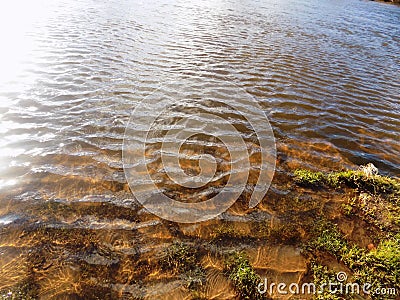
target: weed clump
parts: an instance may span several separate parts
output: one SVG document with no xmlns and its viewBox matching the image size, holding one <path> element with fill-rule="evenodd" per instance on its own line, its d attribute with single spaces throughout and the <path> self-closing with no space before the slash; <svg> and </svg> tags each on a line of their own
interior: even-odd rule
<svg viewBox="0 0 400 300">
<path fill-rule="evenodd" d="M 343 213 L 348 216 L 357 215 L 366 222 L 382 230 L 396 233 L 400 226 L 400 181 L 397 179 L 379 175 L 376 167 L 372 163 L 365 166 L 361 166 L 359 170 L 349 170 L 338 172 L 325 173 L 299 169 L 294 172 L 294 179 L 297 184 L 308 187 L 320 187 L 325 186 L 335 188 L 345 186 L 356 189 L 358 191 L 357 195 L 347 200 L 342 206 Z"/>
<path fill-rule="evenodd" d="M 229 256 L 226 261 L 225 271 L 229 278 L 233 283 L 239 295 L 240 299 L 247 299 L 252 300 L 265 299 L 263 295 L 258 291 L 258 285 L 261 280 L 252 267 L 249 261 L 244 253 L 236 253 Z"/>
</svg>

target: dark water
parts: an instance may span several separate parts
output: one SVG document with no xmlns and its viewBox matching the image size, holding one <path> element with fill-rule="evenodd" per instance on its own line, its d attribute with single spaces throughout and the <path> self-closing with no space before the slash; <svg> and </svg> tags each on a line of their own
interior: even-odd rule
<svg viewBox="0 0 400 300">
<path fill-rule="evenodd" d="M 33 281 L 32 289 L 44 298 L 71 298 L 102 294 L 115 297 L 180 298 L 189 297 L 179 278 L 165 276 L 151 263 L 162 249 L 181 236 L 205 238 L 213 229 L 213 222 L 183 227 L 162 221 L 143 210 L 130 193 L 122 168 L 121 151 L 125 128 L 133 108 L 162 84 L 179 76 L 231 82 L 251 94 L 267 115 L 275 134 L 278 155 L 276 176 L 270 191 L 257 209 L 248 212 L 238 206 L 218 219 L 232 222 L 246 231 L 253 221 L 280 219 L 280 210 L 274 200 L 284 196 L 291 171 L 297 167 L 332 170 L 372 162 L 385 174 L 399 176 L 400 80 L 400 7 L 368 1 L 277 1 L 81 1 L 18 1 L 1 4 L 0 137 L 0 223 L 2 227 L 0 290 Z M 305 263 L 296 247 L 259 244 L 252 249 L 255 266 L 289 282 L 300 279 L 305 271 Z M 205 255 L 201 264 L 208 267 L 206 293 L 210 297 L 231 298 L 234 292 L 221 273 L 221 262 Z M 244 137 L 248 132 L 238 113 L 230 113 L 227 117 L 240 127 Z M 203 149 L 205 140 L 200 139 L 195 142 L 196 149 Z M 204 191 L 206 196 L 216 191 Z M 229 98 L 218 100 L 229 102 Z"/>
</svg>

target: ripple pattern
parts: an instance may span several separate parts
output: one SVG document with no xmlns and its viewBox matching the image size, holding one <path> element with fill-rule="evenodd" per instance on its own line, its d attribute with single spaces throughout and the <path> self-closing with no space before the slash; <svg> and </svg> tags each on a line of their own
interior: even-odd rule
<svg viewBox="0 0 400 300">
<path fill-rule="evenodd" d="M 100 290 L 112 298 L 127 299 L 133 295 L 155 299 L 170 289 L 179 298 L 189 297 L 178 278 L 159 275 L 155 259 L 162 247 L 183 235 L 179 226 L 164 223 L 147 212 L 131 195 L 123 172 L 121 156 L 124 134 L 132 109 L 162 84 L 179 75 L 229 81 L 244 89 L 254 97 L 267 115 L 277 140 L 278 156 L 276 177 L 266 198 L 258 208 L 272 218 L 280 218 L 280 201 L 287 196 L 286 186 L 291 169 L 298 167 L 337 169 L 373 162 L 384 174 L 399 176 L 400 80 L 400 7 L 375 2 L 354 0 L 322 1 L 310 0 L 224 1 L 152 1 L 41 0 L 37 2 L 19 1 L 0 11 L 0 37 L 3 43 L 0 52 L 0 198 L 1 258 L 0 290 L 34 279 L 42 299 L 67 298 L 75 299 L 85 291 L 88 299 Z M 217 141 L 200 136 L 184 147 L 189 156 L 193 147 L 217 154 L 223 167 L 212 187 L 197 191 L 196 198 L 212 197 L 231 170 L 224 165 L 223 149 Z M 258 147 L 241 116 L 214 104 L 203 107 L 206 112 L 220 111 L 245 137 L 253 166 L 259 161 Z M 206 270 L 210 281 L 205 288 L 207 297 L 232 297 L 232 292 L 218 267 Z M 248 190 L 230 212 L 222 215 L 218 221 L 260 222 L 251 214 L 243 213 Z M 153 176 L 166 191 L 171 187 L 156 167 L 159 154 L 154 147 Z M 272 273 L 281 276 L 287 271 L 297 278 L 304 270 L 296 265 L 290 272 L 278 267 Z M 87 274 L 99 267 L 103 273 L 93 278 Z M 189 190 L 181 189 L 182 200 L 188 198 Z M 257 181 L 255 169 L 248 179 Z M 258 254 L 273 257 L 266 249 Z M 202 237 L 204 228 L 194 228 Z M 65 232 L 74 233 L 74 243 Z M 257 260 L 261 269 L 268 268 Z M 86 242 L 85 237 L 90 237 L 92 244 Z M 137 282 L 146 278 L 141 286 Z"/>
</svg>

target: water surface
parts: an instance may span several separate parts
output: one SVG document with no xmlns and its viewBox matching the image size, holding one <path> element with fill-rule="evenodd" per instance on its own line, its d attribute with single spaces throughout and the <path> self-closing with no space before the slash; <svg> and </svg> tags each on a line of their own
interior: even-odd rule
<svg viewBox="0 0 400 300">
<path fill-rule="evenodd" d="M 372 162 L 385 174 L 399 176 L 400 80 L 400 12 L 398 6 L 366 1 L 277 1 L 66 1 L 43 1 L 36 2 L 18 1 L 2 5 L 0 22 L 2 45 L 0 60 L 0 188 L 1 264 L 0 290 L 23 284 L 43 298 L 90 298 L 102 293 L 111 297 L 190 298 L 191 293 L 185 288 L 181 278 L 159 272 L 155 258 L 174 240 L 208 239 L 220 222 L 227 222 L 249 233 L 253 225 L 266 221 L 272 226 L 285 220 L 285 198 L 293 197 L 289 188 L 291 171 L 297 167 L 331 170 Z M 136 104 L 176 75 L 229 81 L 244 89 L 256 99 L 268 117 L 274 131 L 278 153 L 277 168 L 272 187 L 263 201 L 254 211 L 246 209 L 246 198 L 217 220 L 189 226 L 183 226 L 162 221 L 143 210 L 130 193 L 122 168 L 121 150 L 125 127 Z M 305 272 L 305 262 L 296 246 L 272 244 L 267 240 L 234 245 L 232 249 L 247 248 L 258 271 L 288 282 L 297 281 Z M 224 299 L 232 297 L 234 291 L 222 273 L 222 263 L 210 251 L 201 262 L 207 273 L 206 296 Z M 251 140 L 251 132 L 238 114 L 222 111 L 241 129 L 244 139 Z M 205 151 L 205 141 L 200 138 L 194 143 L 196 151 Z M 216 140 L 209 153 L 217 154 L 222 149 Z M 204 198 L 215 193 L 215 185 L 204 190 Z M 322 200 L 328 207 L 338 199 L 333 196 Z M 300 216 L 313 208 L 297 209 Z M 181 197 L 187 196 L 188 191 L 182 190 Z"/>
</svg>

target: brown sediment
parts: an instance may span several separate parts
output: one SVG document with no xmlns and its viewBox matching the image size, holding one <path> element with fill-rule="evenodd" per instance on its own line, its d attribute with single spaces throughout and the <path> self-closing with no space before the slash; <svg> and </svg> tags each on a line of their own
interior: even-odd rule
<svg viewBox="0 0 400 300">
<path fill-rule="evenodd" d="M 389 187 L 376 189 L 376 194 L 369 188 L 362 192 L 347 185 L 311 187 L 299 186 L 288 173 L 278 170 L 272 188 L 257 209 L 247 209 L 245 198 L 225 213 L 222 220 L 215 219 L 196 224 L 178 224 L 160 220 L 130 201 L 129 195 L 115 199 L 110 195 L 108 202 L 97 202 L 95 196 L 82 201 L 51 201 L 26 207 L 16 205 L 9 210 L 26 217 L 17 220 L 2 228 L 1 234 L 1 246 L 3 253 L 0 257 L 2 269 L 0 277 L 2 295 L 19 293 L 28 299 L 45 299 L 82 297 L 89 300 L 100 294 L 110 298 L 135 297 L 139 299 L 175 298 L 202 299 L 218 298 L 233 299 L 239 290 L 224 271 L 224 262 L 231 253 L 245 253 L 251 268 L 260 279 L 266 277 L 271 282 L 299 283 L 317 279 L 333 271 L 344 270 L 351 275 L 355 270 L 348 260 L 344 260 L 324 244 L 319 248 L 303 247 L 319 237 L 314 231 L 320 220 L 337 228 L 341 241 L 357 247 L 365 254 L 382 248 L 386 241 L 391 241 L 399 228 L 396 222 L 388 223 L 388 205 L 392 205 L 393 213 L 399 207 L 386 191 L 393 191 Z M 285 170 L 288 166 L 284 161 L 278 167 Z M 362 202 L 368 198 L 362 193 L 367 193 L 372 200 Z M 345 205 L 351 205 L 351 213 L 347 210 Z M 364 209 L 373 205 L 374 210 Z M 277 298 L 277 294 L 265 296 Z M 327 266 L 326 270 L 319 266 Z M 38 220 L 36 224 L 31 219 Z"/>
</svg>

